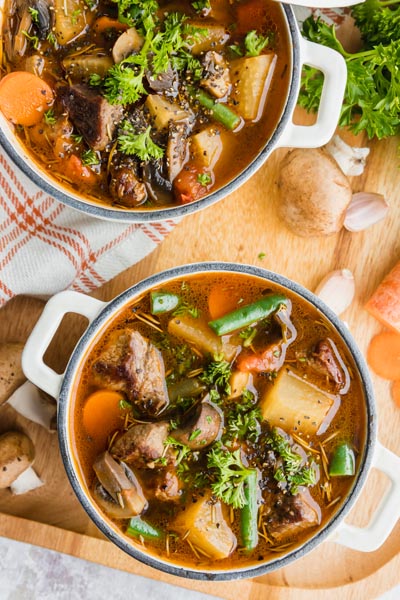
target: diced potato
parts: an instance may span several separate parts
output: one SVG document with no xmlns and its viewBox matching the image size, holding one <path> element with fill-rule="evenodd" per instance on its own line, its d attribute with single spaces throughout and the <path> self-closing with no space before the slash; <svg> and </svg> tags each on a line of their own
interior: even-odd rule
<svg viewBox="0 0 400 600">
<path fill-rule="evenodd" d="M 315 434 L 320 428 L 329 411 L 335 408 L 335 397 L 321 390 L 306 381 L 291 371 L 282 368 L 272 387 L 268 389 L 262 398 L 260 405 L 263 417 L 272 426 L 282 427 L 286 432 L 297 430 L 310 435 Z"/>
<path fill-rule="evenodd" d="M 242 395 L 242 394 L 246 389 L 249 383 L 250 376 L 250 372 L 238 371 L 233 371 L 231 375 L 229 383 L 230 383 L 231 391 L 229 398 L 230 399 L 236 398 Z"/>
<path fill-rule="evenodd" d="M 232 97 L 235 105 L 235 109 L 245 120 L 258 120 L 262 114 L 270 82 L 276 61 L 276 55 L 272 53 L 268 53 L 253 57 L 246 57 L 235 60 L 231 63 Z"/>
<path fill-rule="evenodd" d="M 145 104 L 145 106 L 149 112 L 154 126 L 159 130 L 164 130 L 168 128 L 169 123 L 173 121 L 177 122 L 189 119 L 191 115 L 189 111 L 182 110 L 179 105 L 170 102 L 158 95 L 153 94 L 147 97 Z"/>
<path fill-rule="evenodd" d="M 211 125 L 200 132 L 190 137 L 191 150 L 197 164 L 213 169 L 221 154 L 223 146 L 219 129 L 215 126 Z"/>
<path fill-rule="evenodd" d="M 208 353 L 214 356 L 221 355 L 228 361 L 232 360 L 236 353 L 237 347 L 225 342 L 210 329 L 207 323 L 198 318 L 194 318 L 188 315 L 176 317 L 171 319 L 168 324 L 168 329 L 169 333 L 177 337 L 183 338 L 186 342 L 195 346 L 205 353 Z"/>
<path fill-rule="evenodd" d="M 101 55 L 97 53 L 92 54 L 86 54 L 67 56 L 62 60 L 62 64 L 67 76 L 76 79 L 84 79 L 88 80 L 93 73 L 103 77 L 113 65 L 113 61 L 110 56 Z"/>
<path fill-rule="evenodd" d="M 196 503 L 188 504 L 186 511 L 180 513 L 174 523 L 172 528 L 179 534 L 184 535 L 189 531 L 186 539 L 192 544 L 200 549 L 207 554 L 210 558 L 219 559 L 227 558 L 234 550 L 237 544 L 236 537 L 230 528 L 223 514 L 221 503 L 217 501 L 214 505 L 210 502 L 211 494 L 207 495 L 199 499 Z"/>
<path fill-rule="evenodd" d="M 56 38 L 58 44 L 62 46 L 67 44 L 74 40 L 86 31 L 87 21 L 86 14 L 87 10 L 87 6 L 83 0 L 55 0 L 54 6 L 55 18 L 55 24 L 54 31 Z"/>
<path fill-rule="evenodd" d="M 188 24 L 200 29 L 205 30 L 205 34 L 200 37 L 200 35 L 194 40 L 191 46 L 191 51 L 194 55 L 211 50 L 218 50 L 224 47 L 229 38 L 229 34 L 223 25 L 217 23 L 201 21 L 190 21 Z"/>
</svg>

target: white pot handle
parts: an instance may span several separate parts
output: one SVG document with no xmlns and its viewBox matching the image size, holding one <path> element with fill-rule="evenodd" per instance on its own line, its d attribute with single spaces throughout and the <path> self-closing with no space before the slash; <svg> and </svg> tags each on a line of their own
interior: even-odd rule
<svg viewBox="0 0 400 600">
<path fill-rule="evenodd" d="M 343 522 L 333 536 L 332 541 L 355 550 L 367 552 L 372 552 L 379 548 L 385 541 L 390 534 L 397 522 L 400 516 L 400 457 L 396 455 L 378 442 L 374 454 L 372 467 L 386 474 L 391 481 L 391 485 L 382 499 L 373 516 L 367 526 L 363 528 L 356 527 Z"/>
<path fill-rule="evenodd" d="M 22 356 L 22 368 L 27 378 L 38 387 L 56 399 L 58 398 L 63 376 L 63 374 L 58 374 L 43 362 L 43 356 L 61 322 L 64 315 L 70 312 L 83 315 L 91 322 L 99 313 L 105 303 L 86 295 L 71 291 L 64 291 L 52 297 L 47 303 L 39 319 L 31 333 L 24 348 Z"/>
<path fill-rule="evenodd" d="M 299 126 L 290 121 L 283 132 L 277 143 L 277 147 L 288 147 L 309 148 L 322 146 L 328 142 L 333 135 L 338 124 L 347 80 L 347 67 L 344 59 L 336 50 L 306 40 L 300 36 L 300 68 L 305 64 L 312 66 L 323 72 L 324 80 L 316 123 L 309 126 Z"/>
</svg>

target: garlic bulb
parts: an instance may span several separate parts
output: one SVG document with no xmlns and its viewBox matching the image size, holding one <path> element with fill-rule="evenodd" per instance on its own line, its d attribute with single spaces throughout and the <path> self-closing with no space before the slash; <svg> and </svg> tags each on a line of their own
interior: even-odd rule
<svg viewBox="0 0 400 600">
<path fill-rule="evenodd" d="M 366 159 L 370 152 L 369 148 L 352 147 L 343 141 L 338 135 L 334 135 L 325 147 L 329 154 L 334 158 L 345 175 L 350 176 L 362 175 L 366 163 Z"/>
<path fill-rule="evenodd" d="M 350 305 L 353 300 L 355 293 L 355 284 L 352 272 L 348 269 L 341 269 L 330 272 L 324 277 L 315 290 L 315 294 L 322 300 L 338 315 L 344 312 Z"/>
<path fill-rule="evenodd" d="M 350 203 L 346 211 L 344 226 L 348 231 L 355 232 L 361 231 L 384 219 L 389 209 L 389 206 L 383 195 L 376 193 L 360 192 L 354 194 Z"/>
</svg>

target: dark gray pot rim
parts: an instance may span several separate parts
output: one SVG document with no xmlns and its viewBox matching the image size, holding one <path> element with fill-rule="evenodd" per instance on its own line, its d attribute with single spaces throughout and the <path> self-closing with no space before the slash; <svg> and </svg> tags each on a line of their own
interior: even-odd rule
<svg viewBox="0 0 400 600">
<path fill-rule="evenodd" d="M 286 566 L 311 551 L 329 536 L 354 506 L 364 484 L 371 465 L 376 441 L 376 413 L 373 389 L 368 369 L 361 353 L 345 324 L 316 296 L 300 285 L 278 274 L 252 265 L 220 262 L 208 262 L 179 266 L 151 276 L 129 288 L 107 304 L 89 326 L 79 341 L 71 357 L 66 369 L 59 396 L 58 429 L 60 449 L 66 471 L 73 488 L 84 509 L 97 526 L 116 546 L 144 564 L 173 575 L 194 579 L 220 581 L 256 577 Z M 182 568 L 142 552 L 133 546 L 108 525 L 92 507 L 80 484 L 69 448 L 68 436 L 69 395 L 75 372 L 84 353 L 94 334 L 108 321 L 110 317 L 134 297 L 154 286 L 175 278 L 202 272 L 233 272 L 257 276 L 283 286 L 307 300 L 327 317 L 341 336 L 356 363 L 364 388 L 366 403 L 367 425 L 364 454 L 351 492 L 335 516 L 312 538 L 288 554 L 267 563 L 239 569 L 198 571 Z"/>
<path fill-rule="evenodd" d="M 73 197 L 62 191 L 52 183 L 41 176 L 39 167 L 34 168 L 34 161 L 28 162 L 22 158 L 0 127 L 0 144 L 9 156 L 25 175 L 46 193 L 68 206 L 97 218 L 119 222 L 136 223 L 155 222 L 180 218 L 203 209 L 226 197 L 249 179 L 259 168 L 263 164 L 274 149 L 292 114 L 297 100 L 297 91 L 299 86 L 300 68 L 299 34 L 292 8 L 288 5 L 281 5 L 287 20 L 289 39 L 292 43 L 292 75 L 289 87 L 287 99 L 280 120 L 271 137 L 255 159 L 237 176 L 224 187 L 197 201 L 184 205 L 162 209 L 128 211 L 130 210 L 118 210 Z"/>
</svg>

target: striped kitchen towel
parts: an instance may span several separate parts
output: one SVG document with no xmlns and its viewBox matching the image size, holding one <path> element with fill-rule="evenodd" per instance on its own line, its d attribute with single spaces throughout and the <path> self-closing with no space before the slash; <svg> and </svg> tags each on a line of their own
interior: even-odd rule
<svg viewBox="0 0 400 600">
<path fill-rule="evenodd" d="M 24 294 L 42 297 L 47 297 L 67 288 L 83 292 L 90 292 L 146 256 L 161 242 L 174 226 L 175 222 L 171 220 L 162 223 L 136 224 L 124 224 L 96 219 L 63 205 L 33 184 L 10 160 L 0 147 L 0 307 L 16 295 Z"/>
</svg>

